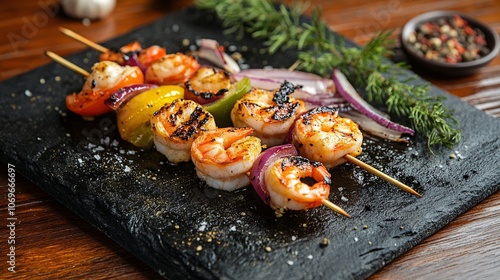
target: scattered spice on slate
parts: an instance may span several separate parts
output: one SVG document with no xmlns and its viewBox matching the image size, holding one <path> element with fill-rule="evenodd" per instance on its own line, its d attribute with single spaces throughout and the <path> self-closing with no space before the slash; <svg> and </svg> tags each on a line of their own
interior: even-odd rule
<svg viewBox="0 0 500 280">
<path fill-rule="evenodd" d="M 330 243 L 330 240 L 327 238 L 323 238 L 320 243 L 320 247 L 325 248 L 323 247 L 327 247 Z"/>
<path fill-rule="evenodd" d="M 490 51 L 487 46 L 484 33 L 479 28 L 475 28 L 469 25 L 467 21 L 458 15 L 452 17 L 435 19 L 431 21 L 423 23 L 417 26 L 416 30 L 409 36 L 408 41 L 412 45 L 415 50 L 427 59 L 441 62 L 452 63 L 466 62 L 475 60 L 487 55 Z"/>
</svg>

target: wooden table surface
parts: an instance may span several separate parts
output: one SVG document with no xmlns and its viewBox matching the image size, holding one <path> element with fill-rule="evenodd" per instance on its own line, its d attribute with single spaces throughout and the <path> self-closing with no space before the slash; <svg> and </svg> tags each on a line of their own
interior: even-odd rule
<svg viewBox="0 0 500 280">
<path fill-rule="evenodd" d="M 42 278 L 48 279 L 71 278 L 106 278 L 149 279 L 160 278 L 153 270 L 46 194 L 34 184 L 16 174 L 16 273 L 8 272 L 6 263 L 9 246 L 7 242 L 8 228 L 2 226 L 0 243 L 1 277 L 25 279 Z M 104 19 L 86 24 L 82 21 L 69 18 L 62 13 L 55 0 L 34 1 L 4 1 L 0 13 L 0 80 L 4 80 L 50 62 L 42 53 L 47 49 L 63 55 L 67 55 L 86 48 L 59 33 L 57 27 L 63 26 L 97 42 L 105 41 L 141 25 L 149 23 L 176 10 L 190 5 L 193 1 L 119 0 L 113 13 Z M 477 205 L 370 277 L 370 279 L 434 279 L 498 279 L 500 272 L 500 193 L 498 192 Z M 500 4 L 498 0 L 455 1 L 407 0 L 348 0 L 326 1 L 313 0 L 311 5 L 322 5 L 323 17 L 331 28 L 360 44 L 364 43 L 378 31 L 384 29 L 394 29 L 396 35 L 406 20 L 420 13 L 433 10 L 454 10 L 466 13 L 489 24 L 498 32 L 500 28 Z M 492 63 L 475 75 L 460 79 L 441 80 L 419 72 L 426 79 L 452 94 L 462 97 L 481 92 L 494 91 L 500 95 L 500 59 L 498 56 Z M 7 225 L 7 163 L 1 163 L 0 188 L 2 194 L 0 204 L 1 221 Z"/>
</svg>

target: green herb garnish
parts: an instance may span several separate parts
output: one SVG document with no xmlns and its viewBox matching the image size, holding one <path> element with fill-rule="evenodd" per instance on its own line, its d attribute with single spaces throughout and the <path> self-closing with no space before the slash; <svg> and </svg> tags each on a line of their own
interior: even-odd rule
<svg viewBox="0 0 500 280">
<path fill-rule="evenodd" d="M 301 22 L 300 17 L 308 6 L 297 2 L 290 7 L 280 4 L 276 10 L 275 1 L 267 0 L 199 0 L 195 2 L 199 8 L 211 10 L 220 18 L 226 33 L 235 33 L 241 37 L 245 34 L 250 34 L 253 38 L 263 40 L 265 46 L 271 55 L 281 49 L 295 49 L 298 53 L 297 68 L 324 76 L 329 76 L 333 68 L 340 68 L 355 86 L 366 89 L 367 101 L 380 104 L 386 107 L 389 113 L 402 117 L 407 117 L 416 131 L 426 136 L 429 149 L 434 145 L 444 145 L 451 148 L 461 140 L 460 131 L 454 127 L 457 123 L 453 116 L 453 111 L 442 106 L 443 97 L 436 97 L 428 94 L 429 84 L 423 84 L 414 85 L 408 82 L 416 77 L 405 77 L 403 81 L 393 76 L 402 65 L 397 63 L 396 67 L 385 62 L 385 58 L 392 53 L 388 47 L 393 43 L 390 39 L 391 32 L 381 32 L 361 48 L 351 47 L 346 47 L 342 39 L 334 36 L 321 19 L 321 12 L 317 9 L 313 9 L 310 23 Z"/>
</svg>

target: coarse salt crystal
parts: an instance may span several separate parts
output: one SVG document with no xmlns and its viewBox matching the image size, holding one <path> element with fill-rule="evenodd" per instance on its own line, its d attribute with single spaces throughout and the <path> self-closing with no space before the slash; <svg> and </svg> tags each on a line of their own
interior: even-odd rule
<svg viewBox="0 0 500 280">
<path fill-rule="evenodd" d="M 27 89 L 25 92 L 25 96 L 30 97 L 32 97 L 32 92 L 31 91 Z"/>
<path fill-rule="evenodd" d="M 355 242 L 358 242 L 359 240 L 356 236 L 354 239 Z"/>
<path fill-rule="evenodd" d="M 349 199 L 344 196 L 343 197 L 342 195 L 341 200 L 347 202 L 348 200 Z"/>
<path fill-rule="evenodd" d="M 287 263 L 287 264 L 291 266 L 295 263 L 291 260 L 288 260 Z"/>
<path fill-rule="evenodd" d="M 201 222 L 200 224 L 200 228 L 199 226 L 198 231 L 205 231 L 207 223 L 208 222 Z"/>
<path fill-rule="evenodd" d="M 100 160 L 101 158 L 101 156 L 97 154 L 95 155 L 94 156 L 94 157 L 96 160 Z"/>
<path fill-rule="evenodd" d="M 231 226 L 229 230 L 232 231 L 236 231 L 236 226 Z"/>
<path fill-rule="evenodd" d="M 125 172 L 130 172 L 131 170 L 132 169 L 128 166 L 125 166 L 124 171 Z"/>
</svg>

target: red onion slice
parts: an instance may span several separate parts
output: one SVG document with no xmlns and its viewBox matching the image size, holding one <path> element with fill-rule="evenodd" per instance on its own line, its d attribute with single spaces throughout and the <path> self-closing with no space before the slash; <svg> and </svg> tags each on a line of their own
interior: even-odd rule
<svg viewBox="0 0 500 280">
<path fill-rule="evenodd" d="M 143 73 L 145 73 L 147 69 L 147 67 L 140 62 L 137 53 L 135 53 L 131 56 L 127 56 L 127 58 L 125 62 L 122 66 L 128 65 L 129 66 L 136 66 L 140 68 Z"/>
<path fill-rule="evenodd" d="M 296 86 L 301 86 L 295 90 L 292 96 L 305 102 L 308 108 L 337 104 L 346 107 L 350 104 L 342 97 L 334 94 L 335 88 L 333 81 L 330 79 L 325 79 L 313 74 L 297 71 L 292 71 L 284 69 L 250 69 L 248 70 L 243 70 L 232 75 L 236 80 L 240 80 L 247 76 L 250 80 L 253 87 L 271 91 L 281 86 L 285 80 L 289 81 Z"/>
<path fill-rule="evenodd" d="M 372 119 L 376 122 L 383 126 L 400 132 L 409 134 L 414 136 L 414 132 L 412 129 L 391 121 L 383 116 L 379 114 L 364 100 L 350 83 L 347 79 L 345 75 L 338 69 L 334 69 L 332 75 L 333 81 L 334 81 L 338 91 L 347 101 L 351 103 L 354 108 Z"/>
<path fill-rule="evenodd" d="M 238 73 L 240 70 L 238 63 L 229 55 L 221 50 L 219 43 L 217 41 L 210 39 L 202 39 L 199 41 L 200 49 L 193 53 L 193 54 L 214 64 L 214 65 L 223 69 L 230 73 Z"/>
<path fill-rule="evenodd" d="M 135 85 L 127 86 L 120 89 L 112 94 L 111 97 L 105 100 L 104 103 L 111 108 L 116 111 L 120 106 L 137 95 L 150 89 L 158 87 L 158 85 L 152 84 L 137 84 Z"/>
<path fill-rule="evenodd" d="M 263 151 L 258 157 L 254 163 L 250 171 L 250 177 L 251 183 L 257 193 L 264 203 L 269 204 L 269 193 L 266 186 L 264 182 L 264 177 L 266 169 L 275 161 L 280 158 L 290 156 L 294 156 L 298 155 L 296 148 L 291 144 L 283 144 L 285 145 L 274 146 Z"/>
<path fill-rule="evenodd" d="M 309 93 L 310 94 L 321 94 L 328 93 L 332 94 L 335 93 L 335 83 L 330 79 L 326 79 L 318 75 L 310 73 L 294 70 L 290 70 L 282 68 L 273 68 L 271 69 L 248 69 L 239 71 L 237 76 L 247 76 L 252 79 L 271 82 L 272 81 L 277 82 L 281 84 L 284 80 L 286 80 L 297 86 L 302 86 L 301 90 Z"/>
<path fill-rule="evenodd" d="M 385 139 L 396 142 L 408 142 L 408 140 L 401 137 L 403 133 L 383 126 L 376 122 L 372 119 L 361 113 L 355 110 L 348 111 L 339 111 L 339 115 L 342 117 L 351 119 L 360 126 L 361 130 L 367 133 L 380 138 Z"/>
</svg>

